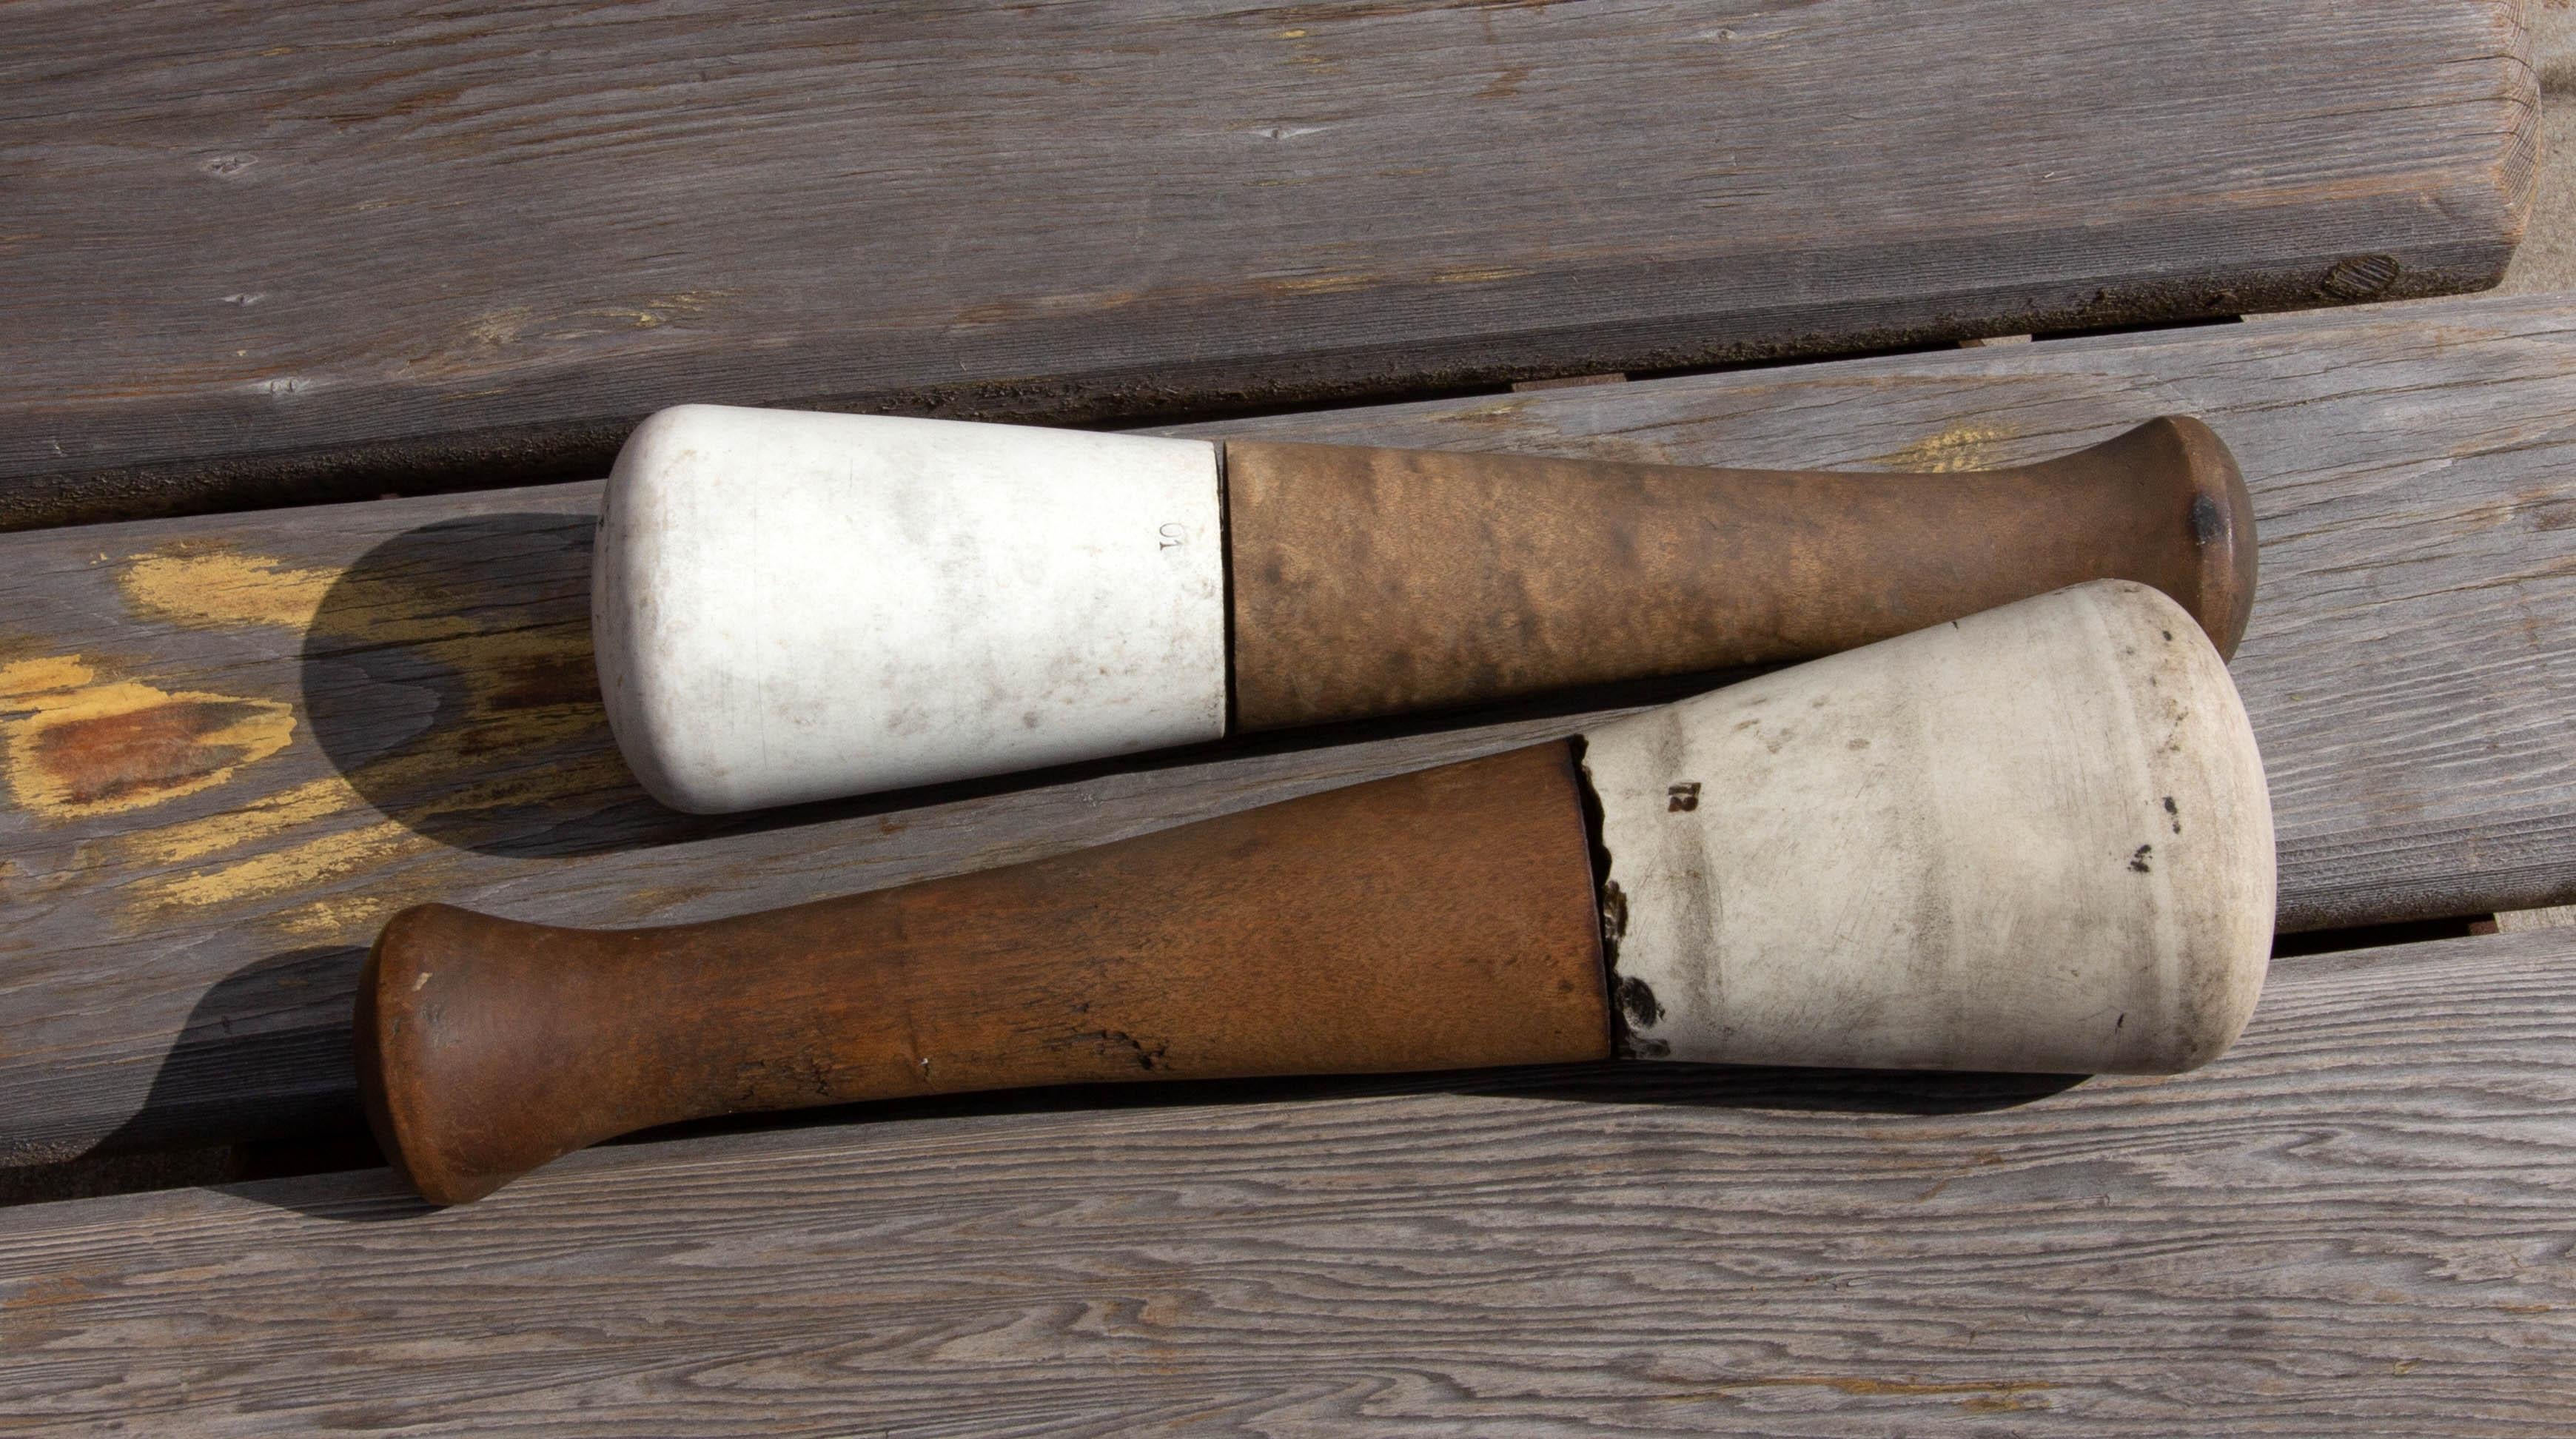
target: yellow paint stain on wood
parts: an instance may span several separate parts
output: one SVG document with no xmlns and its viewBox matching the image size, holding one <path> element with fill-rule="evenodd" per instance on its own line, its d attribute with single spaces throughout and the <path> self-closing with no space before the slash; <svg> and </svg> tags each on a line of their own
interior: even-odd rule
<svg viewBox="0 0 2576 1439">
<path fill-rule="evenodd" d="M 439 791 L 422 803 L 398 805 L 401 818 L 413 820 L 494 807 L 502 803 L 537 803 L 620 782 L 626 771 L 609 756 L 598 756 L 536 772 L 438 791 L 438 787 L 467 767 L 465 756 L 540 750 L 552 743 L 579 737 L 597 727 L 597 717 L 558 709 L 450 729 L 424 747 L 406 750 L 362 766 L 348 775 L 335 774 L 260 797 L 226 812 L 163 825 L 123 837 L 119 853 L 154 866 L 182 864 L 276 839 L 307 824 L 372 806 L 366 795 Z"/>
<path fill-rule="evenodd" d="M 127 557 L 117 575 L 118 586 L 131 608 L 143 618 L 193 629 L 223 629 L 257 625 L 380 643 L 415 643 L 451 637 L 477 629 L 427 589 L 389 581 L 354 579 L 339 567 L 295 565 L 270 556 L 242 553 L 226 547 L 184 543 Z"/>
<path fill-rule="evenodd" d="M 1487 267 L 1466 267 L 1437 272 L 1431 277 L 1435 283 L 1450 284 L 1487 283 L 1523 277 L 1533 273 L 1525 268 L 1491 266 Z"/>
<path fill-rule="evenodd" d="M 327 592 L 341 574 L 337 569 L 294 567 L 272 558 L 220 550 L 201 551 L 167 550 L 132 556 L 118 574 L 119 585 L 130 606 L 148 618 L 195 628 L 228 627 L 257 624 L 303 631 L 311 625 Z"/>
<path fill-rule="evenodd" d="M 1987 468 L 1998 462 L 2000 445 L 2016 436 L 2014 431 L 1998 426 L 1963 423 L 1873 458 L 1896 469 L 1941 473 Z"/>
<path fill-rule="evenodd" d="M 93 667 L 77 657 L 48 655 L 0 665 L 0 699 L 12 699 L 74 688 L 88 684 L 96 677 Z"/>
<path fill-rule="evenodd" d="M 1312 294 L 1341 292 L 1362 289 L 1377 283 L 1378 276 L 1367 274 L 1326 274 L 1321 275 L 1266 279 L 1259 282 L 1263 289 L 1283 294 Z"/>
<path fill-rule="evenodd" d="M 120 846 L 123 854 L 156 865 L 181 864 L 226 850 L 270 839 L 302 825 L 365 803 L 346 778 L 336 774 L 268 794 L 227 812 L 164 825 L 128 836 Z"/>
<path fill-rule="evenodd" d="M 10 791 L 20 807 L 51 820 L 70 821 L 133 810 L 201 792 L 226 783 L 241 769 L 277 754 L 290 743 L 297 720 L 292 706 L 281 701 L 190 690 L 166 690 L 137 680 L 101 678 L 96 663 L 77 656 L 49 656 L 0 665 L 0 764 L 5 767 Z"/>
<path fill-rule="evenodd" d="M 569 717 L 588 725 L 605 726 L 605 712 L 599 702 L 593 652 L 586 624 L 567 624 L 456 634 L 419 643 L 418 648 L 428 658 L 455 671 L 469 695 L 465 721 L 503 724 L 520 733 L 517 744 L 540 743 L 559 737 L 558 724 Z"/>
<path fill-rule="evenodd" d="M 1528 400 L 1512 399 L 1497 402 L 1473 405 L 1433 413 L 1426 418 L 1441 423 L 1486 425 L 1515 423 L 1531 405 Z"/>
<path fill-rule="evenodd" d="M 418 806 L 406 807 L 398 819 L 386 819 L 351 830 L 325 834 L 207 868 L 140 881 L 131 887 L 143 909 L 161 912 L 271 900 L 367 870 L 444 849 L 444 844 L 413 828 L 422 821 L 446 816 L 538 806 L 568 797 L 607 789 L 627 780 L 627 771 L 615 754 L 600 754 L 464 786 Z M 189 842 L 234 849 L 247 831 L 225 827 L 224 816 L 210 818 L 188 838 Z M 316 910 L 311 905 L 279 916 L 279 925 L 299 934 L 288 919 L 310 926 L 347 921 L 353 909 Z M 148 854 L 163 843 L 158 835 L 134 836 L 133 849 Z M 362 897 L 314 902 L 347 905 L 369 901 Z"/>
<path fill-rule="evenodd" d="M 390 899 L 369 895 L 321 899 L 282 911 L 276 918 L 277 927 L 287 934 L 306 939 L 335 940 L 370 937 L 394 906 Z"/>
<path fill-rule="evenodd" d="M 199 907 L 274 897 L 437 848 L 439 844 L 398 821 L 385 820 L 356 829 L 321 836 L 209 870 L 149 880 L 135 886 L 149 902 L 162 907 Z"/>
<path fill-rule="evenodd" d="M 211 545 L 177 545 L 127 557 L 116 574 L 120 590 L 140 619 L 189 628 L 264 627 L 369 646 L 402 647 L 449 677 L 436 692 L 442 707 L 427 731 L 345 774 L 329 774 L 246 800 L 225 811 L 126 834 L 113 841 L 120 862 L 167 871 L 130 882 L 131 918 L 145 924 L 180 910 L 285 904 L 258 919 L 296 937 L 348 937 L 379 922 L 392 903 L 363 893 L 368 872 L 400 864 L 415 879 L 420 859 L 446 851 L 455 833 L 424 822 L 448 817 L 473 828 L 486 813 L 502 825 L 510 812 L 616 791 L 632 780 L 607 740 L 586 626 L 577 619 L 452 589 L 448 574 L 364 576 Z M 0 672 L 0 681 L 49 695 L 89 680 L 48 656 Z M 277 746 L 294 727 L 289 707 L 269 702 L 281 725 Z M 205 778 L 197 789 L 223 782 L 230 772 Z"/>
</svg>

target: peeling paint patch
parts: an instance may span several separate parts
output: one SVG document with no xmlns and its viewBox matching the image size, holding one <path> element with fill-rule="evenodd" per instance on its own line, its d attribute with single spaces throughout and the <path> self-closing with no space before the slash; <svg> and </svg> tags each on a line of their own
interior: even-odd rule
<svg viewBox="0 0 2576 1439">
<path fill-rule="evenodd" d="M 1621 1010 L 1632 1025 L 1641 1028 L 1651 1028 L 1663 1019 L 1663 1010 L 1647 981 L 1635 976 L 1625 976 L 1619 980 L 1616 996 Z"/>
<path fill-rule="evenodd" d="M 94 663 L 76 656 L 52 656 L 0 666 L 0 716 L 9 786 L 20 807 L 53 820 L 76 820 L 149 806 L 203 791 L 227 782 L 243 767 L 267 758 L 287 747 L 296 725 L 293 707 L 281 701 L 192 691 L 171 691 L 133 680 L 102 680 Z"/>
<path fill-rule="evenodd" d="M 339 571 L 331 569 L 291 567 L 276 559 L 221 550 L 197 550 L 175 547 L 131 557 L 116 577 L 129 605 L 146 617 L 196 628 L 261 624 L 301 630 L 309 626 Z"/>
<path fill-rule="evenodd" d="M 402 807 L 401 817 L 316 837 L 185 874 L 141 881 L 130 888 L 146 909 L 194 908 L 270 899 L 391 862 L 441 851 L 446 846 L 412 828 L 423 819 L 540 805 L 570 796 L 601 791 L 626 780 L 628 774 L 615 754 L 606 754 L 462 787 L 419 805 Z M 225 815 L 170 829 L 182 830 L 199 855 L 263 842 L 281 828 L 262 828 L 259 819 Z M 422 753 L 401 756 L 389 763 L 432 773 L 454 773 L 464 762 L 444 743 Z M 141 853 L 175 848 L 162 832 L 148 832 L 128 842 Z M 353 910 L 318 911 L 302 916 L 307 924 L 340 923 Z M 343 808 L 356 808 L 366 803 L 352 792 Z"/>
<path fill-rule="evenodd" d="M 393 907 L 392 900 L 373 896 L 358 896 L 349 898 L 321 899 L 280 912 L 275 923 L 287 934 L 311 939 L 349 939 L 370 937 Z"/>
<path fill-rule="evenodd" d="M 356 581 L 337 567 L 300 566 L 272 557 L 186 542 L 127 557 L 116 580 L 129 606 L 142 618 L 201 630 L 260 625 L 382 643 L 422 643 L 475 633 L 480 627 L 458 616 L 430 585 L 408 586 L 384 580 Z M 357 592 L 332 593 L 343 584 L 357 586 Z M 332 600 L 330 613 L 322 611 L 326 596 Z"/>
<path fill-rule="evenodd" d="M 128 836 L 122 846 L 124 852 L 148 863 L 171 866 L 273 837 L 303 824 L 341 812 L 362 802 L 345 778 L 335 775 L 260 797 L 230 811 L 165 825 Z"/>
<path fill-rule="evenodd" d="M 273 897 L 401 857 L 437 849 L 437 843 L 419 835 L 400 822 L 386 820 L 354 830 L 330 834 L 222 866 L 182 876 L 146 882 L 141 888 L 150 899 L 166 905 L 196 907 Z"/>
<path fill-rule="evenodd" d="M 1615 879 L 1603 882 L 1601 900 L 1602 930 L 1605 941 L 1614 946 L 1625 936 L 1629 920 L 1629 909 L 1626 896 Z"/>
</svg>

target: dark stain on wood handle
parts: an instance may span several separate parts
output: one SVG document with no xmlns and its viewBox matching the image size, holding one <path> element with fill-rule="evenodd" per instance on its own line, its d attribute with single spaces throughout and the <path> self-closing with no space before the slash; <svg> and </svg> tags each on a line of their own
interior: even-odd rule
<svg viewBox="0 0 2576 1439">
<path fill-rule="evenodd" d="M 713 922 L 627 932 L 552 928 L 431 904 L 398 913 L 378 938 L 361 981 L 357 1025 L 359 1084 L 379 1141 L 405 1176 L 434 1202 L 467 1201 L 562 1153 L 627 1131 L 695 1117 L 873 1099 L 1064 1083 L 1467 1068 L 1607 1058 L 1610 1032 L 1588 837 L 1569 745 L 1559 741 L 1248 810 L 1056 858 Z"/>
<path fill-rule="evenodd" d="M 1793 660 L 1836 652 L 2091 579 L 2118 578 L 2156 585 L 2191 611 L 2226 655 L 2242 635 L 2255 591 L 2256 540 L 2250 497 L 2227 447 L 2199 420 L 2168 416 L 2060 459 L 2006 469 L 1931 475 L 1733 470 L 1519 456 L 1245 441 L 1225 442 L 1236 720 L 1252 731 L 1497 700 L 1575 686 Z"/>
</svg>

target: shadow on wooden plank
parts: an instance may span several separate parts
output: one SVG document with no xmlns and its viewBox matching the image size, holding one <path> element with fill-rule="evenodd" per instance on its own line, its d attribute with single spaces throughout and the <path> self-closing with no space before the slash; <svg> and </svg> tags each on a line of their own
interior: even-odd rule
<svg viewBox="0 0 2576 1439">
<path fill-rule="evenodd" d="M 133 1116 L 79 1157 L 5 1172 L 0 1204 L 39 1202 L 190 1185 L 227 1188 L 234 1183 L 379 1165 L 382 1161 L 346 1088 L 330 1083 L 352 1063 L 349 1021 L 260 1026 L 262 1013 L 297 1013 L 315 987 L 343 997 L 353 994 L 364 949 L 337 945 L 288 952 L 247 966 L 206 991 Z M 2085 1076 L 1804 1069 L 1632 1063 L 1398 1075 L 1284 1077 L 1155 1084 L 1063 1086 L 823 1108 L 672 1125 L 612 1141 L 621 1144 L 828 1125 L 848 1127 L 854 1145 L 878 1125 L 1086 1111 L 1346 1100 L 1430 1092 L 1571 1102 L 1902 1116 L 1944 1116 L 2012 1108 L 2067 1091 Z M 335 1201 L 298 1212 L 369 1222 L 427 1214 L 429 1204 L 350 1207 Z M 193 1150 L 211 1133 L 249 1140 L 216 1150 Z M 242 1190 L 269 1203 L 272 1189 Z"/>
<path fill-rule="evenodd" d="M 480 853 L 525 857 L 565 857 L 606 853 L 697 837 L 715 824 L 661 808 L 643 793 L 618 757 L 598 695 L 589 631 L 589 575 L 595 518 L 557 513 L 507 513 L 458 519 L 400 532 L 367 551 L 329 584 L 307 629 L 301 657 L 304 711 L 316 743 L 353 789 L 388 818 L 431 840 Z"/>
<path fill-rule="evenodd" d="M 1293 752 L 1519 720 L 1569 717 L 1677 699 L 1763 672 L 1758 668 L 1643 680 L 1558 693 L 1503 705 L 1240 736 L 1198 745 L 735 816 L 691 816 L 663 808 L 643 792 L 617 752 L 599 696 L 588 622 L 593 518 L 530 511 L 460 518 L 397 533 L 367 551 L 329 584 L 307 629 L 301 656 L 304 717 L 328 761 L 370 805 L 419 836 L 476 853 L 529 858 L 581 857 L 876 814 L 1061 783 L 1101 773 L 1157 770 L 1227 758 Z"/>
<path fill-rule="evenodd" d="M 78 1159 L 0 1173 L 0 1205 L 324 1172 L 381 1164 L 354 1103 L 332 1085 L 351 1063 L 348 1022 L 259 1028 L 261 1013 L 289 1011 L 316 988 L 332 993 L 344 1015 L 365 950 L 342 945 L 293 951 L 248 966 L 208 989 L 134 1116 Z M 1085 1111 L 1345 1100 L 1430 1092 L 1575 1102 L 1882 1116 L 1946 1116 L 2012 1109 L 2066 1092 L 2089 1076 L 1664 1064 L 1608 1063 L 1415 1075 L 1309 1076 L 1126 1085 L 1065 1086 L 840 1106 L 685 1123 L 621 1137 L 613 1145 L 827 1126 L 847 1126 L 856 1145 L 877 1125 Z M 2280 957 L 2445 938 L 2467 932 L 2468 920 L 2445 920 L 2282 937 Z M 132 1162 L 154 1151 L 183 1152 L 208 1131 L 261 1135 L 209 1173 Z M 426 1213 L 430 1206 L 349 1206 L 336 1199 L 298 1212 L 371 1222 Z M 264 1189 L 244 1192 L 274 1203 Z"/>
<path fill-rule="evenodd" d="M 77 1157 L 0 1171 L 0 1204 L 33 1202 L 221 1180 L 243 1180 L 380 1162 L 344 1080 L 352 1061 L 351 998 L 366 950 L 351 945 L 292 950 L 245 966 L 206 990 L 131 1116 Z M 315 1023 L 308 1008 L 316 991 L 334 996 L 337 1021 Z"/>
</svg>

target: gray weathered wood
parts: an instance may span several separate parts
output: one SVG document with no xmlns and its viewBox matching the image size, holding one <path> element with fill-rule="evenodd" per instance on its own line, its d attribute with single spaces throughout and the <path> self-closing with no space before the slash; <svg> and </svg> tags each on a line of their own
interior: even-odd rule
<svg viewBox="0 0 2576 1439">
<path fill-rule="evenodd" d="M 2556 928 L 2576 928 L 2576 906 L 2555 906 L 2531 910 L 2504 911 L 2493 916 L 2496 929 L 2502 932 L 2515 932 Z"/>
<path fill-rule="evenodd" d="M 2537 93 L 2512 0 L 2273 0 L 2113 7 L 2016 0 L 1529 4 L 987 5 L 970 0 L 781 12 L 689 4 L 293 4 L 229 8 L 135 0 L 11 7 L 0 122 L 0 526 L 561 478 L 597 468 L 634 416 L 677 399 L 815 403 L 1065 420 L 1770 355 L 2438 292 L 2493 283 L 2520 229 L 2532 166 Z"/>
<path fill-rule="evenodd" d="M 426 1212 L 382 1171 L 0 1210 L 0 1380 L 22 1432 L 265 1435 L 316 1428 L 489 1435 L 1198 1433 L 1924 1435 L 2565 1435 L 2576 1428 L 2576 937 L 2559 930 L 2282 961 L 2246 1038 L 2211 1069 L 2168 1082 L 2092 1081 L 2061 1093 L 1774 1071 L 1503 1076 L 1320 1098 L 894 1119 L 589 1150 L 462 1211 Z"/>
<path fill-rule="evenodd" d="M 1025 858 L 1577 728 L 1580 717 L 1542 714 L 1462 728 L 1269 738 L 1260 745 L 712 823 L 658 811 L 618 766 L 590 686 L 583 600 L 591 486 L 28 534 L 0 539 L 1 700 L 12 801 L 0 821 L 0 1160 L 25 1166 L 86 1151 L 293 1134 L 348 1122 L 347 1005 L 360 950 L 393 907 L 436 898 L 559 923 L 625 924 L 702 918 Z M 2576 900 L 2576 389 L 2576 319 L 2558 301 L 2449 301 L 2148 335 L 2040 343 L 1243 422 L 1234 432 L 1697 462 L 1909 468 L 2022 461 L 2092 442 L 2160 411 L 2204 412 L 2243 459 L 2264 530 L 2262 589 L 2236 669 L 2269 764 L 2283 852 L 2282 923 L 2298 929 L 2519 908 Z M 97 743 L 25 744 L 39 726 L 86 723 Z"/>
</svg>

